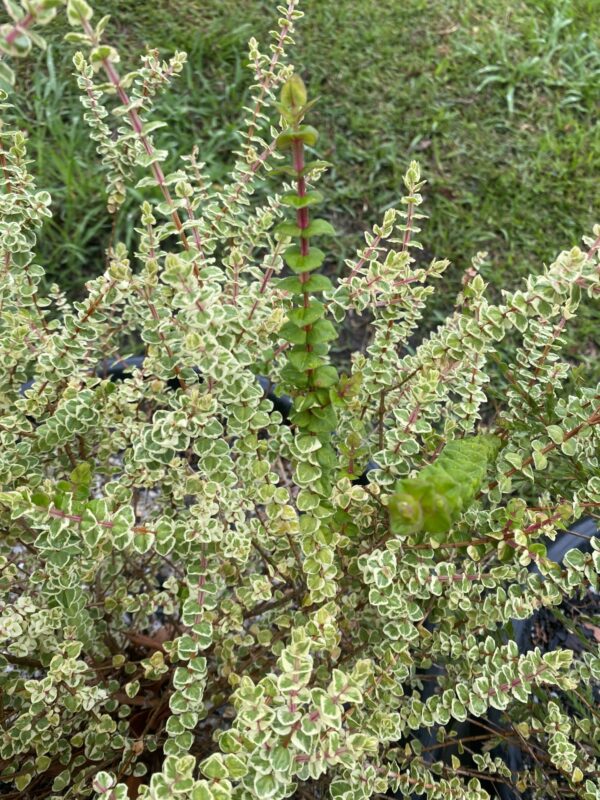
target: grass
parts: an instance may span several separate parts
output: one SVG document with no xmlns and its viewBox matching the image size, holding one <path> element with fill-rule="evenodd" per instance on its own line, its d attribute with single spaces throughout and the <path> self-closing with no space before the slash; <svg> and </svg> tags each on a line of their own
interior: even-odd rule
<svg viewBox="0 0 600 800">
<path fill-rule="evenodd" d="M 595 0 L 495 0 L 405 0 L 305 0 L 294 61 L 320 99 L 313 120 L 321 131 L 321 155 L 335 164 L 327 178 L 330 216 L 340 231 L 332 257 L 339 268 L 359 243 L 361 229 L 370 226 L 402 193 L 401 177 L 410 159 L 419 159 L 428 182 L 426 197 L 427 220 L 421 239 L 428 254 L 449 257 L 454 262 L 444 292 L 431 310 L 430 325 L 442 318 L 472 255 L 480 249 L 490 253 L 484 273 L 493 293 L 516 286 L 521 277 L 551 261 L 558 251 L 576 244 L 600 217 L 600 122 L 597 112 L 600 95 L 600 21 Z M 105 0 L 96 4 L 98 14 L 114 13 L 110 31 L 116 43 L 125 44 L 126 61 L 147 43 L 167 54 L 181 47 L 189 51 L 189 65 L 155 116 L 169 122 L 169 133 L 156 135 L 161 145 L 185 153 L 197 142 L 217 181 L 224 174 L 249 76 L 244 67 L 245 43 L 251 34 L 265 40 L 276 4 L 259 0 L 191 0 L 186 4 Z M 94 148 L 87 142 L 70 67 L 70 48 L 60 46 L 61 27 L 54 23 L 53 44 L 35 68 L 23 64 L 18 78 L 29 87 L 16 109 L 20 125 L 28 129 L 40 184 L 54 195 L 55 220 L 46 230 L 39 252 L 53 278 L 77 292 L 87 276 L 99 273 L 111 232 L 104 216 L 102 175 L 89 170 Z M 570 354 L 580 360 L 594 360 L 599 314 L 585 311 L 570 336 Z M 131 243 L 137 198 L 132 196 L 120 214 L 115 235 Z"/>
</svg>

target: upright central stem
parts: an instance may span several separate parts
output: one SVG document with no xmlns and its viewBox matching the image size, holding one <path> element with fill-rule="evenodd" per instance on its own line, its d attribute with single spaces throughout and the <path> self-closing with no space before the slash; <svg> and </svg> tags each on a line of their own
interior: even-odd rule
<svg viewBox="0 0 600 800">
<path fill-rule="evenodd" d="M 299 138 L 292 141 L 292 147 L 293 167 L 297 174 L 297 195 L 303 198 L 306 194 L 306 181 L 303 173 L 305 164 L 304 157 L 304 144 L 303 139 Z M 308 207 L 298 208 L 296 216 L 297 224 L 301 231 L 299 246 L 301 255 L 306 256 L 309 252 L 309 239 L 303 235 L 304 230 L 309 226 L 309 214 Z M 310 302 L 310 298 L 308 293 L 304 291 L 303 300 L 304 307 L 307 308 Z M 310 276 L 308 272 L 300 275 L 300 281 L 305 284 L 308 281 Z"/>
<path fill-rule="evenodd" d="M 303 172 L 305 164 L 304 159 L 304 142 L 299 138 L 292 141 L 293 166 L 297 174 L 297 193 L 300 198 L 306 196 L 306 184 Z M 309 212 L 307 207 L 297 209 L 297 225 L 303 231 L 309 226 Z M 307 255 L 309 251 L 309 242 L 307 238 L 301 235 L 300 244 L 300 250 L 302 255 Z"/>
</svg>

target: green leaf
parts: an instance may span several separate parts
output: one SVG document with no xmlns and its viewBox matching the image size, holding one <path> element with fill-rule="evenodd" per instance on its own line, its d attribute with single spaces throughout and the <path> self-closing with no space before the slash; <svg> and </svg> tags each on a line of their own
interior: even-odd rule
<svg viewBox="0 0 600 800">
<path fill-rule="evenodd" d="M 223 760 L 223 755 L 219 753 L 213 753 L 212 755 L 205 759 L 200 766 L 201 772 L 208 778 L 221 780 L 228 777 L 228 771 Z"/>
<path fill-rule="evenodd" d="M 294 411 L 298 413 L 305 411 L 316 406 L 320 406 L 323 404 L 314 390 L 299 397 L 294 400 Z"/>
<path fill-rule="evenodd" d="M 278 746 L 269 753 L 269 760 L 271 765 L 275 771 L 286 773 L 290 770 L 292 763 L 292 754 L 289 747 Z"/>
<path fill-rule="evenodd" d="M 325 311 L 324 305 L 318 301 L 312 300 L 307 307 L 301 307 L 293 310 L 288 313 L 288 320 L 300 327 L 313 324 L 324 315 Z"/>
<path fill-rule="evenodd" d="M 293 74 L 282 86 L 280 96 L 280 104 L 286 111 L 295 113 L 306 105 L 307 101 L 307 92 L 306 87 L 301 77 L 297 74 Z"/>
<path fill-rule="evenodd" d="M 285 193 L 281 198 L 282 205 L 293 207 L 297 209 L 319 204 L 324 200 L 322 193 L 316 190 L 312 190 L 301 196 L 295 193 Z"/>
<path fill-rule="evenodd" d="M 293 344 L 304 344 L 307 339 L 307 332 L 293 323 L 288 322 L 283 325 L 279 332 L 281 337 Z"/>
<path fill-rule="evenodd" d="M 321 476 L 322 472 L 320 468 L 312 464 L 305 462 L 298 463 L 296 470 L 296 478 L 299 485 L 309 485 Z"/>
<path fill-rule="evenodd" d="M 198 645 L 194 638 L 188 634 L 184 634 L 177 639 L 177 652 L 179 657 L 183 660 L 188 660 L 197 655 Z"/>
<path fill-rule="evenodd" d="M 337 425 L 337 417 L 335 411 L 331 405 L 324 408 L 316 408 L 304 413 L 309 414 L 309 419 L 306 425 L 306 430 L 317 433 L 328 433 L 334 430 Z"/>
<path fill-rule="evenodd" d="M 294 367 L 302 372 L 311 369 L 315 369 L 323 364 L 323 358 L 311 352 L 304 350 L 293 350 L 288 353 L 288 360 Z"/>
<path fill-rule="evenodd" d="M 228 777 L 232 780 L 239 780 L 245 776 L 248 772 L 248 769 L 245 762 L 239 756 L 232 754 L 228 754 L 222 757 L 228 773 Z"/>
<path fill-rule="evenodd" d="M 332 225 L 327 221 L 322 219 L 314 219 L 309 224 L 307 228 L 303 230 L 304 237 L 308 238 L 320 235 L 335 235 L 336 232 Z"/>
<path fill-rule="evenodd" d="M 136 551 L 141 554 L 145 554 L 151 550 L 154 543 L 154 537 L 147 533 L 136 533 L 133 537 L 133 546 Z"/>
<path fill-rule="evenodd" d="M 69 769 L 65 769 L 59 773 L 54 779 L 52 786 L 53 791 L 59 792 L 65 789 L 69 784 L 71 778 L 71 774 Z"/>
<path fill-rule="evenodd" d="M 51 499 L 49 495 L 44 492 L 38 490 L 32 493 L 31 498 L 32 503 L 37 506 L 44 507 L 49 507 L 51 503 Z"/>
<path fill-rule="evenodd" d="M 307 293 L 314 293 L 318 292 L 329 291 L 333 289 L 333 286 L 330 280 L 325 275 L 315 274 L 310 276 L 309 280 L 302 286 Z"/>
<path fill-rule="evenodd" d="M 281 371 L 281 379 L 300 389 L 306 388 L 308 385 L 308 377 L 305 373 L 298 370 L 288 362 Z"/>
<path fill-rule="evenodd" d="M 297 170 L 290 164 L 283 164 L 271 168 L 270 175 L 286 175 L 295 178 L 299 177 L 302 174 Z"/>
<path fill-rule="evenodd" d="M 85 0 L 68 0 L 67 7 L 67 15 L 69 23 L 73 26 L 77 26 L 82 24 L 82 21 L 89 21 L 93 15 L 93 10 Z"/>
<path fill-rule="evenodd" d="M 129 698 L 134 698 L 138 693 L 140 689 L 140 680 L 136 680 L 125 684 L 124 688 L 126 693 Z"/>
<path fill-rule="evenodd" d="M 173 693 L 169 699 L 169 707 L 173 714 L 181 714 L 189 710 L 189 703 L 188 701 L 181 691 L 178 690 Z"/>
<path fill-rule="evenodd" d="M 315 170 L 323 170 L 333 165 L 329 162 L 321 159 L 316 159 L 306 163 L 303 169 L 300 174 L 305 176 Z"/>
<path fill-rule="evenodd" d="M 565 565 L 578 571 L 583 571 L 586 560 L 585 556 L 578 548 L 572 548 L 565 554 L 564 561 Z"/>
<path fill-rule="evenodd" d="M 291 276 L 274 281 L 278 289 L 289 292 L 292 294 L 303 294 L 305 284 L 301 282 L 299 278 L 295 276 Z"/>
<path fill-rule="evenodd" d="M 319 465 L 327 469 L 332 469 L 336 467 L 339 461 L 337 452 L 331 445 L 325 444 L 316 454 L 316 459 Z"/>
<path fill-rule="evenodd" d="M 314 270 L 321 266 L 325 257 L 325 253 L 321 250 L 317 248 L 311 248 L 308 254 L 304 255 L 301 252 L 300 246 L 296 245 L 289 246 L 284 254 L 284 259 L 286 263 L 294 272 L 299 273 L 309 272 Z"/>
<path fill-rule="evenodd" d="M 571 778 L 572 782 L 575 783 L 580 783 L 584 778 L 585 777 L 583 772 L 582 771 L 579 767 L 575 767 L 575 768 L 572 773 Z"/>
<path fill-rule="evenodd" d="M 31 781 L 33 777 L 33 774 L 24 772 L 22 772 L 15 777 L 14 782 L 16 789 L 21 793 Z"/>
<path fill-rule="evenodd" d="M 318 141 L 319 135 L 318 131 L 312 126 L 308 125 L 303 125 L 298 128 L 295 134 L 296 138 L 300 138 L 306 146 L 313 147 L 316 143 Z"/>
<path fill-rule="evenodd" d="M 35 763 L 36 772 L 40 773 L 45 772 L 48 768 L 51 765 L 52 761 L 50 757 L 46 755 L 41 755 L 36 758 Z"/>
<path fill-rule="evenodd" d="M 556 425 L 549 425 L 546 430 L 547 434 L 552 440 L 556 444 L 561 444 L 564 439 L 564 430 L 560 426 Z"/>
<path fill-rule="evenodd" d="M 397 483 L 395 493 L 389 498 L 388 507 L 392 532 L 416 535 L 422 531 L 432 534 L 446 533 L 461 514 L 473 501 L 484 480 L 489 462 L 496 456 L 501 444 L 500 438 L 489 435 L 479 435 L 449 442 L 434 462 L 425 467 L 416 477 L 403 479 Z"/>
<path fill-rule="evenodd" d="M 314 146 L 318 139 L 318 132 L 314 127 L 306 125 L 302 125 L 296 128 L 288 128 L 279 135 L 276 140 L 276 148 L 280 150 L 290 149 L 294 141 L 301 141 L 306 145 L 310 147 Z"/>
<path fill-rule="evenodd" d="M 321 449 L 321 444 L 316 436 L 312 435 L 301 434 L 296 437 L 295 442 L 296 447 L 301 453 L 306 454 Z"/>
<path fill-rule="evenodd" d="M 93 476 L 92 469 L 92 465 L 88 462 L 82 462 L 71 472 L 70 477 L 71 482 L 76 485 L 87 486 L 90 484 Z"/>
<path fill-rule="evenodd" d="M 299 171 L 289 164 L 284 164 L 273 167 L 270 171 L 270 174 L 274 175 L 283 174 L 296 178 L 302 176 L 306 176 L 317 170 L 323 170 L 331 166 L 331 163 L 323 160 L 314 160 L 306 163 L 303 169 Z"/>
<path fill-rule="evenodd" d="M 313 374 L 313 385 L 322 388 L 328 388 L 335 385 L 339 378 L 337 370 L 334 366 L 327 365 L 318 367 Z"/>
<path fill-rule="evenodd" d="M 90 62 L 101 62 L 108 59 L 116 60 L 117 56 L 117 51 L 113 48 L 107 45 L 100 45 L 100 46 L 93 48 L 90 53 Z"/>
<path fill-rule="evenodd" d="M 90 38 L 84 33 L 71 31 L 64 35 L 64 41 L 70 43 L 78 45 L 90 45 Z"/>
<path fill-rule="evenodd" d="M 4 4 L 7 12 L 11 18 L 14 22 L 18 22 L 23 19 L 24 15 L 23 8 L 14 0 L 4 0 Z"/>
<path fill-rule="evenodd" d="M 209 620 L 204 620 L 193 624 L 192 629 L 195 636 L 197 644 L 200 649 L 206 649 L 212 644 L 213 636 L 213 631 L 212 624 Z"/>
<path fill-rule="evenodd" d="M 20 31 L 19 33 L 10 45 L 12 53 L 20 57 L 24 57 L 31 51 L 32 43 L 30 32 Z"/>
<path fill-rule="evenodd" d="M 577 451 L 577 443 L 574 436 L 573 438 L 564 440 L 562 443 L 560 448 L 563 453 L 568 456 L 574 456 Z"/>
<path fill-rule="evenodd" d="M 321 319 L 314 323 L 306 334 L 306 342 L 309 344 L 323 343 L 337 339 L 337 332 L 335 327 L 329 320 Z"/>
<path fill-rule="evenodd" d="M 321 715 L 327 723 L 335 727 L 339 725 L 341 717 L 341 705 L 321 689 L 315 689 L 313 692 L 313 696 L 316 707 L 319 709 Z"/>
<path fill-rule="evenodd" d="M 258 773 L 254 781 L 253 787 L 254 791 L 254 796 L 263 800 L 267 800 L 277 794 L 279 786 L 274 776 L 269 774 L 263 774 Z"/>
<path fill-rule="evenodd" d="M 282 236 L 293 237 L 300 237 L 303 231 L 295 222 L 289 221 L 285 221 L 278 224 L 273 230 L 274 234 Z"/>
<path fill-rule="evenodd" d="M 97 40 L 100 40 L 109 23 L 111 18 L 110 15 L 104 15 L 98 22 L 95 29 L 96 37 Z"/>
<path fill-rule="evenodd" d="M 205 781 L 197 782 L 191 794 L 192 800 L 214 800 L 214 795 L 211 790 L 208 783 Z"/>
</svg>

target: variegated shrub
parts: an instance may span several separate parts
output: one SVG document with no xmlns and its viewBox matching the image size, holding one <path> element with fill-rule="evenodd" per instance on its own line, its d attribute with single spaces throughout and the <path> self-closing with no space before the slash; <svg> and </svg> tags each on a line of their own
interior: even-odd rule
<svg viewBox="0 0 600 800">
<path fill-rule="evenodd" d="M 496 302 L 487 298 L 479 254 L 445 323 L 428 335 L 418 335 L 426 304 L 449 262 L 418 257 L 422 178 L 417 163 L 409 164 L 400 209 L 386 211 L 337 281 L 319 272 L 333 228 L 316 214 L 325 198 L 316 186 L 325 170 L 305 88 L 286 58 L 300 11 L 295 0 L 278 9 L 278 27 L 267 51 L 251 40 L 248 61 L 255 81 L 241 125 L 235 164 L 225 185 L 212 186 L 198 151 L 182 155 L 178 170 L 168 174 L 152 103 L 184 67 L 182 52 L 165 61 L 149 51 L 137 69 L 120 78 L 117 51 L 104 41 L 107 23 L 80 0 L 4 0 L 10 20 L 1 29 L 1 77 L 8 88 L 11 59 L 42 43 L 37 27 L 65 10 L 73 27 L 74 67 L 87 122 L 106 176 L 107 214 L 117 215 L 129 188 L 143 192 L 135 253 L 114 242 L 103 274 L 87 283 L 86 299 L 71 302 L 56 285 L 46 289 L 35 245 L 52 210 L 51 196 L 36 185 L 23 134 L 6 123 L 0 127 L 0 589 L 0 777 L 7 797 L 204 800 L 398 796 L 478 800 L 511 783 L 530 797 L 600 798 L 600 758 L 593 684 L 600 679 L 599 651 L 518 651 L 510 623 L 599 584 L 600 548 L 570 552 L 561 566 L 548 559 L 544 542 L 600 505 L 600 389 L 568 382 L 570 365 L 561 358 L 562 332 L 581 304 L 598 298 L 600 228 Z M 348 316 L 366 320 L 370 343 L 343 368 L 329 350 Z M 513 775 L 493 747 L 515 744 L 527 754 L 523 770 Z M 261 374 L 294 402 L 288 420 L 283 417 Z M 454 729 L 463 721 L 477 722 L 477 745 Z M 436 755 L 458 740 L 458 754 L 444 760 Z M 440 746 L 424 743 L 433 730 Z"/>
</svg>

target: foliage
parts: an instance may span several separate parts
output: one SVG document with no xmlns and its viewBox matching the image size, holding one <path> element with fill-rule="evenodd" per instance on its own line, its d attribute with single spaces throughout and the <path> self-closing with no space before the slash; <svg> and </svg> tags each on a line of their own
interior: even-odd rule
<svg viewBox="0 0 600 800">
<path fill-rule="evenodd" d="M 138 68 L 119 76 L 119 51 L 104 40 L 108 19 L 97 21 L 85 0 L 69 0 L 66 8 L 85 117 L 102 166 L 109 214 L 123 205 L 130 190 L 143 195 L 133 252 L 119 239 L 110 247 L 106 272 L 88 282 L 86 299 L 72 303 L 56 285 L 45 293 L 35 248 L 52 199 L 36 187 L 21 131 L 0 127 L 0 164 L 4 178 L 0 202 L 0 407 L 0 558 L 1 776 L 11 797 L 182 798 L 282 798 L 294 794 L 355 800 L 388 793 L 471 800 L 489 796 L 482 782 L 516 783 L 535 797 L 600 796 L 595 710 L 586 699 L 586 686 L 600 678 L 598 649 L 574 661 L 569 650 L 521 653 L 510 638 L 511 622 L 599 583 L 600 549 L 570 552 L 561 567 L 548 559 L 544 543 L 566 524 L 600 505 L 600 388 L 564 391 L 570 366 L 560 358 L 564 332 L 583 300 L 598 296 L 600 228 L 495 303 L 487 299 L 480 253 L 466 273 L 455 307 L 445 322 L 413 348 L 429 298 L 449 261 L 416 259 L 423 185 L 418 164 L 409 164 L 401 208 L 387 210 L 336 284 L 317 272 L 325 255 L 311 240 L 335 232 L 311 211 L 325 200 L 317 186 L 328 165 L 314 157 L 318 132 L 305 122 L 313 104 L 286 57 L 300 13 L 296 0 L 287 0 L 267 54 L 251 39 L 248 59 L 254 78 L 227 181 L 212 182 L 195 150 L 182 156 L 175 170 L 166 169 L 167 152 L 155 144 L 163 123 L 151 118 L 156 99 L 184 69 L 183 53 L 164 61 L 146 54 Z M 61 2 L 10 1 L 13 24 L 2 31 L 8 56 L 22 55 Z M 349 374 L 341 374 L 329 356 L 338 328 L 353 314 L 370 318 L 371 336 L 366 351 L 353 353 Z M 452 731 L 468 718 L 485 718 L 491 708 L 500 713 L 479 753 Z M 504 741 L 536 753 L 532 766 L 515 777 L 492 749 Z M 460 757 L 431 762 L 421 734 L 433 730 L 442 744 L 457 740 Z M 294 400 L 287 424 L 257 377 L 260 373 Z M 398 521 L 407 499 L 421 499 L 424 523 L 412 526 Z M 499 391 L 494 359 L 510 336 L 515 343 Z"/>
<path fill-rule="evenodd" d="M 600 21 L 595 0 L 537 0 L 533 3 L 504 0 L 483 4 L 478 0 L 406 0 L 399 14 L 397 0 L 304 0 L 307 14 L 298 34 L 310 94 L 321 98 L 310 118 L 322 134 L 322 156 L 335 162 L 323 181 L 328 200 L 324 213 L 338 233 L 328 244 L 328 269 L 342 274 L 345 257 L 354 250 L 357 232 L 399 201 L 402 176 L 409 158 L 418 158 L 427 177 L 426 200 L 430 220 L 421 238 L 427 253 L 442 252 L 453 264 L 432 300 L 423 324 L 428 331 L 444 319 L 472 253 L 486 249 L 489 258 L 481 268 L 492 298 L 499 300 L 501 288 L 513 289 L 537 264 L 550 262 L 558 250 L 577 244 L 580 233 L 597 221 L 600 193 L 595 168 L 600 159 L 598 53 Z M 169 124 L 161 132 L 161 146 L 170 152 L 164 169 L 176 170 L 176 152 L 188 151 L 201 140 L 206 173 L 221 185 L 235 157 L 238 109 L 246 103 L 250 75 L 243 65 L 248 36 L 266 36 L 273 13 L 270 0 L 192 0 L 180 5 L 166 0 L 96 0 L 97 15 L 111 14 L 111 40 L 119 44 L 124 73 L 137 66 L 137 54 L 152 45 L 164 56 L 183 49 L 189 57 L 177 82 L 156 103 L 156 116 Z M 37 180 L 52 194 L 52 214 L 37 245 L 48 283 L 58 281 L 70 297 L 82 298 L 86 279 L 99 275 L 105 266 L 105 249 L 118 239 L 133 248 L 135 221 L 142 193 L 132 190 L 114 217 L 106 216 L 101 173 L 86 167 L 95 159 L 72 76 L 72 48 L 60 45 L 68 26 L 66 15 L 58 14 L 44 30 L 50 46 L 15 64 L 20 90 L 8 119 L 28 134 L 28 154 L 35 159 Z M 600 375 L 596 332 L 600 316 L 593 306 L 585 305 L 565 333 L 567 357 L 585 365 L 595 381 Z M 356 322 L 331 349 L 339 359 L 361 345 L 365 330 Z M 513 115 L 508 114 L 507 92 L 512 72 L 517 72 Z M 492 66 L 501 79 L 481 86 Z"/>
<path fill-rule="evenodd" d="M 428 541 L 437 541 L 440 533 L 444 537 L 465 510 L 469 507 L 482 487 L 489 461 L 496 456 L 501 444 L 500 438 L 492 435 L 481 435 L 456 440 L 446 445 L 435 461 L 429 464 L 414 478 L 405 478 L 398 482 L 395 493 L 389 498 L 390 527 L 394 534 L 426 532 Z"/>
</svg>

